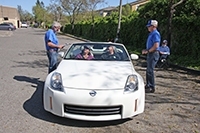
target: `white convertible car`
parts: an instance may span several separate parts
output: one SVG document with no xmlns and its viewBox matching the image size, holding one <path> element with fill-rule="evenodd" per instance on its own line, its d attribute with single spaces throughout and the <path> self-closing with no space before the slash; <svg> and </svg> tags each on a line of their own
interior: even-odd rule
<svg viewBox="0 0 200 133">
<path fill-rule="evenodd" d="M 82 43 L 76 43 L 72 44 L 66 52 L 60 52 L 60 55 L 62 55 L 62 59 L 58 66 L 56 70 L 52 72 L 47 76 L 44 87 L 43 99 L 44 101 L 44 109 L 47 111 L 59 116 L 64 117 L 81 120 L 98 121 L 116 120 L 119 119 L 131 118 L 134 116 L 144 112 L 145 100 L 145 95 L 144 82 L 142 77 L 136 72 L 132 63 L 132 59 L 138 59 L 138 56 L 134 54 L 129 55 L 124 45 L 119 43 L 99 42 L 86 42 Z"/>
</svg>

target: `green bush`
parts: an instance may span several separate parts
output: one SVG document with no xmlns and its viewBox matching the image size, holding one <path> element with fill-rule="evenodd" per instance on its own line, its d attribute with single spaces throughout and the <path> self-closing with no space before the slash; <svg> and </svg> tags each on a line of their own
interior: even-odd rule
<svg viewBox="0 0 200 133">
<path fill-rule="evenodd" d="M 200 48 L 200 37 L 198 37 L 199 33 L 200 21 L 200 0 L 187 0 L 187 1 L 177 6 L 174 13 L 172 21 L 172 34 L 171 51 L 171 55 L 170 59 L 173 63 L 182 65 L 187 67 L 200 68 L 200 52 L 199 54 Z M 162 40 L 167 39 L 168 35 L 169 5 L 168 0 L 150 0 L 152 1 L 139 8 L 138 12 L 132 12 L 132 14 L 128 16 L 122 16 L 121 25 L 120 36 L 120 40 L 121 38 L 123 44 L 131 51 L 138 52 L 145 48 L 146 41 L 148 34 L 147 27 L 146 29 L 146 24 L 149 19 L 154 19 L 158 20 L 159 24 L 158 30 L 161 32 Z M 95 18 L 94 23 L 89 20 L 80 22 L 75 25 L 75 30 L 74 34 L 77 36 L 83 37 L 90 40 L 101 41 L 105 41 L 109 38 L 115 39 L 118 23 L 118 13 L 114 13 L 107 17 L 101 17 Z M 64 32 L 71 34 L 71 25 L 65 25 Z M 180 0 L 175 0 L 176 3 Z"/>
</svg>

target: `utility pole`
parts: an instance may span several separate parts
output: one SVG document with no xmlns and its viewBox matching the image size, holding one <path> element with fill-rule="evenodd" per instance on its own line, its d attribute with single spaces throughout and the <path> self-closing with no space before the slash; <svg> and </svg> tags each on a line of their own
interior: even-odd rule
<svg viewBox="0 0 200 133">
<path fill-rule="evenodd" d="M 114 41 L 115 42 L 117 42 L 119 39 L 120 30 L 121 26 L 121 22 L 122 8 L 122 0 L 120 0 L 119 12 L 119 16 L 118 25 L 116 37 Z"/>
</svg>

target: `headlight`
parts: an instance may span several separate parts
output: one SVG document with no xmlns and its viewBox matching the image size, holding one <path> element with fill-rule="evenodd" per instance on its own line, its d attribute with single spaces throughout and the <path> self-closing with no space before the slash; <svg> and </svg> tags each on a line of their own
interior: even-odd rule
<svg viewBox="0 0 200 133">
<path fill-rule="evenodd" d="M 137 91 L 135 90 L 138 90 L 138 79 L 136 75 L 129 75 L 127 79 L 126 84 L 124 90 L 125 93 Z"/>
<path fill-rule="evenodd" d="M 63 89 L 62 78 L 60 73 L 55 72 L 55 73 L 52 74 L 51 81 L 51 85 L 52 89 L 62 91 Z"/>
</svg>

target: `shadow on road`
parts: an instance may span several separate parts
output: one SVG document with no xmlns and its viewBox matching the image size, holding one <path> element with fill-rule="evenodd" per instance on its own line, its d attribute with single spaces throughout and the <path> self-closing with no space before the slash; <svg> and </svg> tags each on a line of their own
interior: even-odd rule
<svg viewBox="0 0 200 133">
<path fill-rule="evenodd" d="M 69 119 L 56 116 L 50 113 L 45 111 L 43 107 L 43 93 L 44 81 L 40 81 L 39 78 L 36 78 L 24 76 L 14 76 L 13 80 L 14 79 L 18 81 L 31 83 L 35 85 L 32 85 L 33 88 L 36 88 L 36 90 L 32 96 L 31 97 L 31 98 L 24 102 L 23 106 L 24 110 L 25 110 L 32 116 L 39 119 L 50 122 L 67 126 L 80 127 L 99 127 L 110 126 L 115 125 L 122 124 L 132 119 L 117 120 L 115 121 L 104 121 L 100 122 L 90 121 L 84 121 Z"/>
<path fill-rule="evenodd" d="M 33 68 L 47 68 L 48 67 L 47 62 L 47 60 L 39 59 L 40 60 L 35 60 L 31 62 L 29 61 L 13 61 L 19 65 L 12 66 L 15 68 L 16 67 L 24 68 L 22 67 Z"/>
<path fill-rule="evenodd" d="M 12 62 L 16 62 L 14 63 L 19 64 L 12 67 L 20 67 L 35 68 L 47 68 L 48 66 L 48 60 L 46 55 L 46 51 L 45 50 L 33 51 L 35 50 L 30 50 L 28 51 L 24 51 L 18 54 L 18 55 L 22 57 L 26 56 L 27 58 L 31 58 L 33 56 L 37 56 L 38 58 L 36 60 L 28 61 L 26 59 L 23 61 L 15 60 Z M 45 58 L 45 59 L 42 58 L 46 57 Z M 38 59 L 39 58 L 41 59 Z"/>
</svg>

